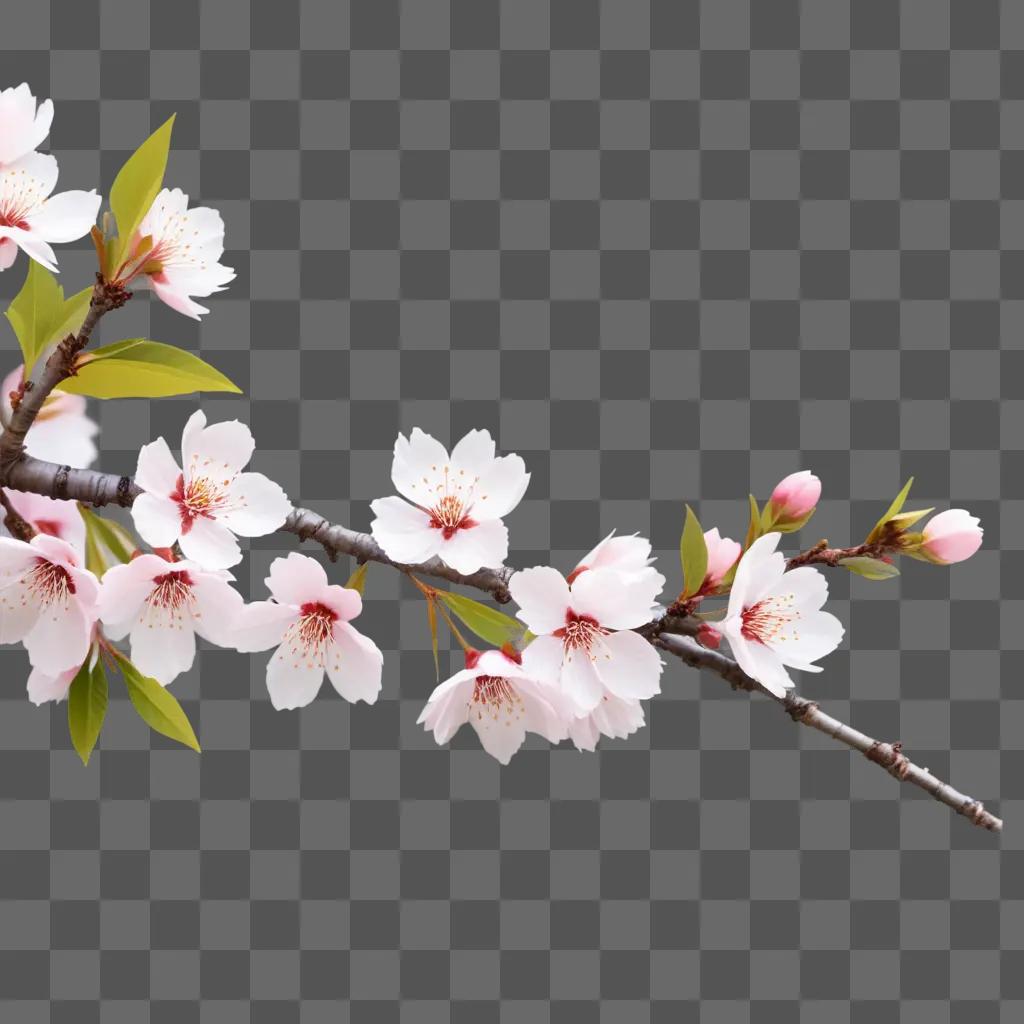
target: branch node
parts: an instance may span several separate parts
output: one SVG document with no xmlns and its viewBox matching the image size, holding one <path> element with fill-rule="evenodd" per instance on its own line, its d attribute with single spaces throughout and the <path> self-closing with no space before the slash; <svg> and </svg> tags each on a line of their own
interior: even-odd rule
<svg viewBox="0 0 1024 1024">
<path fill-rule="evenodd" d="M 797 723 L 804 723 L 806 719 L 819 709 L 819 705 L 813 701 L 800 699 L 799 702 L 795 701 L 786 704 L 785 709 L 793 721 Z"/>
<path fill-rule="evenodd" d="M 58 469 L 54 477 L 53 490 L 53 497 L 60 500 L 66 500 L 67 496 L 68 480 L 71 467 L 68 465 L 61 465 Z"/>
<path fill-rule="evenodd" d="M 122 507 L 129 507 L 134 502 L 131 495 L 132 479 L 130 476 L 125 475 L 120 478 L 118 482 L 116 491 L 118 504 Z"/>
</svg>

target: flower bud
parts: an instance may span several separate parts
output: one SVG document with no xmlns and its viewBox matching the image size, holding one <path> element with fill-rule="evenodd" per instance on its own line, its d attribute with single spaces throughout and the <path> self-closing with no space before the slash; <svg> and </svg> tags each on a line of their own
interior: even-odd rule
<svg viewBox="0 0 1024 1024">
<path fill-rule="evenodd" d="M 766 528 L 787 532 L 796 530 L 803 526 L 813 513 L 821 494 L 821 480 L 807 469 L 789 475 L 776 485 L 768 504 Z"/>
<path fill-rule="evenodd" d="M 708 623 L 703 623 L 699 628 L 697 636 L 697 641 L 703 646 L 710 649 L 716 649 L 720 646 L 722 635 L 720 631 L 716 629 Z"/>
<path fill-rule="evenodd" d="M 930 561 L 940 564 L 951 564 L 965 560 L 973 555 L 981 546 L 983 531 L 979 524 L 979 519 L 963 509 L 950 509 L 932 518 L 925 526 L 917 553 Z"/>
<path fill-rule="evenodd" d="M 737 562 L 742 552 L 742 546 L 737 542 L 731 539 L 721 537 L 716 527 L 703 533 L 707 551 L 707 566 L 705 579 L 701 590 L 705 592 L 716 588 Z"/>
</svg>

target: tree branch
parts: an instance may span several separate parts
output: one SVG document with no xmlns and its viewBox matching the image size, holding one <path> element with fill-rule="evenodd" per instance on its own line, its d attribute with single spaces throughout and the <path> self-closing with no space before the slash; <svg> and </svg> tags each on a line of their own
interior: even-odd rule
<svg viewBox="0 0 1024 1024">
<path fill-rule="evenodd" d="M 927 769 L 908 761 L 899 744 L 877 741 L 818 709 L 818 705 L 795 694 L 780 699 L 746 674 L 734 660 L 716 651 L 705 648 L 692 639 L 701 623 L 693 618 L 668 614 L 637 630 L 656 646 L 675 655 L 692 668 L 711 670 L 736 689 L 761 692 L 780 705 L 796 722 L 815 729 L 860 752 L 896 778 L 917 786 L 978 826 L 994 832 L 1002 831 L 1002 821 L 977 801 L 930 774 Z M 281 530 L 322 545 L 332 559 L 343 553 L 361 562 L 376 562 L 419 575 L 436 578 L 484 591 L 501 604 L 509 600 L 508 584 L 514 568 L 484 569 L 466 577 L 434 559 L 424 565 L 405 565 L 389 559 L 372 537 L 329 522 L 315 512 L 296 507 Z M 130 477 L 70 468 L 24 456 L 6 467 L 0 462 L 0 484 L 21 491 L 29 491 L 51 497 L 74 500 L 101 507 L 110 504 L 129 507 L 141 491 Z M 818 553 L 844 549 L 817 548 Z M 835 564 L 822 557 L 823 564 Z M 809 558 L 796 564 L 809 564 Z"/>
<path fill-rule="evenodd" d="M 817 730 L 858 752 L 899 780 L 913 784 L 969 820 L 973 824 L 993 832 L 1002 832 L 1002 820 L 985 809 L 982 803 L 958 791 L 906 757 L 899 742 L 888 743 L 874 739 L 822 711 L 816 703 L 791 692 L 781 699 L 745 673 L 735 661 L 716 651 L 705 649 L 688 637 L 661 633 L 654 639 L 655 645 L 675 655 L 691 667 L 710 670 L 725 679 L 733 688 L 762 693 L 781 707 L 796 722 Z"/>
<path fill-rule="evenodd" d="M 785 567 L 789 570 L 802 566 L 820 564 L 836 568 L 842 559 L 854 557 L 863 557 L 880 558 L 894 548 L 894 544 L 888 544 L 883 541 L 862 544 L 844 548 L 829 547 L 828 541 L 823 539 L 808 549 L 790 558 Z"/>
</svg>

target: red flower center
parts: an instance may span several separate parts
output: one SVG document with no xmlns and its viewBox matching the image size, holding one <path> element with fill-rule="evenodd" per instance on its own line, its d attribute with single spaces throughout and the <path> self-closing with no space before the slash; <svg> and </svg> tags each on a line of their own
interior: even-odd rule
<svg viewBox="0 0 1024 1024">
<path fill-rule="evenodd" d="M 183 533 L 188 533 L 197 518 L 213 518 L 228 505 L 227 488 L 231 481 L 226 479 L 219 484 L 204 476 L 194 477 L 186 483 L 183 475 L 179 474 L 175 489 L 169 497 L 178 504 Z"/>
<path fill-rule="evenodd" d="M 76 587 L 73 579 L 67 569 L 62 566 L 40 558 L 34 567 L 25 575 L 25 582 L 28 590 L 34 599 L 44 606 L 56 603 L 67 603 L 68 598 L 76 593 Z"/>
<path fill-rule="evenodd" d="M 741 611 L 741 633 L 746 639 L 766 645 L 786 639 L 798 639 L 795 629 L 788 636 L 785 630 L 801 617 L 800 612 L 792 610 L 793 595 L 772 595 Z"/>
<path fill-rule="evenodd" d="M 191 602 L 193 596 L 192 591 L 193 582 L 188 572 L 183 570 L 177 570 L 153 577 L 154 588 L 148 599 L 149 605 L 172 613 L 178 612 L 182 607 Z"/>
<path fill-rule="evenodd" d="M 592 617 L 587 615 L 580 615 L 569 609 L 566 613 L 566 625 L 555 631 L 553 635 L 563 640 L 564 647 L 567 652 L 574 650 L 581 650 L 589 654 L 594 643 L 609 632 Z"/>
</svg>

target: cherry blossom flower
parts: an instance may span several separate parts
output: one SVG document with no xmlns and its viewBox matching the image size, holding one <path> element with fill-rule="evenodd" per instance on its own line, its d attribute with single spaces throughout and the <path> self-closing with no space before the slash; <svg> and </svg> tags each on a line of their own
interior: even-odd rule
<svg viewBox="0 0 1024 1024">
<path fill-rule="evenodd" d="M 726 617 L 714 627 L 728 639 L 732 652 L 743 670 L 776 696 L 781 696 L 794 685 L 785 667 L 819 673 L 822 668 L 811 663 L 830 653 L 839 645 L 844 633 L 843 625 L 834 615 L 820 610 L 827 599 L 828 586 L 824 575 L 813 567 L 805 566 L 786 572 L 786 558 L 776 550 L 781 535 L 773 531 L 757 539 L 742 557 L 733 582 Z"/>
<path fill-rule="evenodd" d="M 24 519 L 39 533 L 65 540 L 81 554 L 85 549 L 85 523 L 75 502 L 53 499 L 32 493 L 4 489 L 4 493 L 16 513 Z"/>
<path fill-rule="evenodd" d="M 787 532 L 798 529 L 803 525 L 814 511 L 821 494 L 822 487 L 820 479 L 807 469 L 789 475 L 777 484 L 769 500 L 769 524 L 778 530 Z"/>
<path fill-rule="evenodd" d="M 80 554 L 67 541 L 38 533 L 30 542 L 0 537 L 0 643 L 24 642 L 33 667 L 53 678 L 82 663 L 88 651 L 97 614 L 98 582 L 93 574 L 82 566 Z"/>
<path fill-rule="evenodd" d="M 143 554 L 126 563 L 112 567 L 103 576 L 99 599 L 99 613 L 108 637 L 114 641 L 130 636 L 131 659 L 139 671 L 166 686 L 193 665 L 196 647 L 195 635 L 220 646 L 233 646 L 235 624 L 243 606 L 242 598 L 230 584 L 234 576 L 223 570 L 209 571 L 190 561 L 170 562 L 155 554 Z"/>
<path fill-rule="evenodd" d="M 33 668 L 27 681 L 28 698 L 34 705 L 39 706 L 47 702 L 60 702 L 67 699 L 71 685 L 81 668 L 81 665 L 77 665 L 53 676 L 37 668 Z"/>
<path fill-rule="evenodd" d="M 94 439 L 100 427 L 86 415 L 87 401 L 85 397 L 66 393 L 55 389 L 46 399 L 25 438 L 25 451 L 35 458 L 77 468 L 86 468 L 96 459 L 98 452 Z M 5 420 L 11 416 L 11 394 L 20 390 L 23 380 L 23 367 L 19 366 L 4 378 L 0 400 Z"/>
<path fill-rule="evenodd" d="M 649 698 L 659 691 L 663 664 L 656 650 L 633 629 L 651 620 L 655 600 L 665 581 L 657 572 L 629 575 L 610 569 L 594 569 L 583 573 L 570 585 L 558 571 L 549 567 L 536 567 L 515 573 L 509 584 L 510 593 L 520 607 L 518 616 L 537 637 L 526 650 L 524 663 L 540 678 L 556 680 L 575 706 L 577 716 L 592 712 L 607 692 L 625 700 Z"/>
<path fill-rule="evenodd" d="M 18 86 L 0 90 L 0 165 L 9 164 L 35 150 L 49 134 L 54 112 L 52 101 L 48 99 L 38 104 L 27 83 Z"/>
<path fill-rule="evenodd" d="M 179 544 L 185 557 L 208 569 L 226 569 L 240 562 L 242 555 L 235 536 L 252 537 L 268 535 L 281 527 L 292 508 L 282 488 L 261 473 L 241 472 L 253 454 L 255 443 L 248 427 L 236 420 L 206 426 L 206 415 L 197 410 L 186 423 L 182 438 L 183 470 L 178 467 L 163 437 L 141 448 L 135 480 L 144 493 L 136 499 L 131 510 L 135 526 L 142 538 L 153 547 L 164 548 Z"/>
<path fill-rule="evenodd" d="M 391 477 L 402 498 L 394 496 L 377 499 L 370 504 L 375 516 L 371 532 L 389 558 L 403 564 L 418 564 L 437 556 L 454 570 L 467 576 L 484 567 L 499 566 L 508 555 L 508 531 L 501 519 L 519 504 L 530 479 L 522 459 L 513 453 L 496 459 L 494 442 L 487 430 L 473 430 L 460 440 L 449 455 L 443 445 L 416 427 L 408 439 L 400 434 L 395 445 Z"/>
<path fill-rule="evenodd" d="M 131 281 L 150 287 L 163 302 L 180 313 L 198 320 L 208 309 L 193 301 L 191 296 L 206 297 L 223 290 L 236 276 L 233 269 L 219 262 L 224 252 L 224 223 L 219 211 L 206 207 L 188 208 L 188 196 L 179 189 L 162 189 L 141 223 L 125 266 L 118 274 L 125 284 Z M 151 240 L 151 248 L 142 247 L 143 239 Z"/>
<path fill-rule="evenodd" d="M 267 687 L 275 709 L 294 709 L 311 703 L 320 690 L 325 671 L 337 692 L 349 702 L 376 703 L 381 687 L 383 657 L 376 644 L 349 624 L 362 610 L 362 598 L 356 590 L 330 584 L 322 565 L 311 557 L 295 553 L 273 560 L 266 582 L 274 600 L 252 603 L 244 608 L 235 627 L 234 646 L 243 653 L 277 648 L 267 667 Z"/>
<path fill-rule="evenodd" d="M 448 743 L 461 726 L 469 722 L 477 733 L 484 750 L 505 766 L 524 743 L 527 732 L 533 732 L 554 743 L 566 738 L 571 708 L 557 687 L 534 678 L 518 658 L 497 650 L 481 652 L 472 649 L 466 652 L 466 667 L 435 688 L 417 721 L 433 733 L 439 746 Z"/>
<path fill-rule="evenodd" d="M 933 517 L 924 527 L 921 545 L 914 552 L 928 560 L 940 564 L 951 564 L 970 558 L 981 546 L 983 534 L 979 519 L 963 509 L 949 509 Z"/>
<path fill-rule="evenodd" d="M 95 223 L 101 200 L 95 190 L 87 191 L 74 190 L 51 196 L 58 178 L 58 165 L 54 156 L 30 152 L 9 163 L 0 166 L 0 271 L 9 268 L 15 260 L 18 248 L 49 270 L 56 272 L 56 256 L 50 243 L 61 243 L 73 241 L 89 233 Z"/>
<path fill-rule="evenodd" d="M 625 739 L 644 726 L 645 718 L 642 703 L 636 699 L 623 699 L 606 692 L 596 707 L 587 715 L 570 719 L 568 725 L 569 737 L 579 750 L 593 752 L 601 736 L 619 739 Z"/>
<path fill-rule="evenodd" d="M 582 559 L 566 580 L 571 584 L 582 573 L 590 569 L 608 568 L 627 573 L 657 572 L 650 568 L 653 561 L 650 541 L 636 534 L 625 536 L 615 536 L 614 530 Z"/>
<path fill-rule="evenodd" d="M 714 528 L 705 532 L 704 536 L 707 553 L 707 568 L 701 591 L 706 593 L 718 587 L 740 557 L 743 548 L 737 541 L 720 536 L 718 528 Z"/>
</svg>

